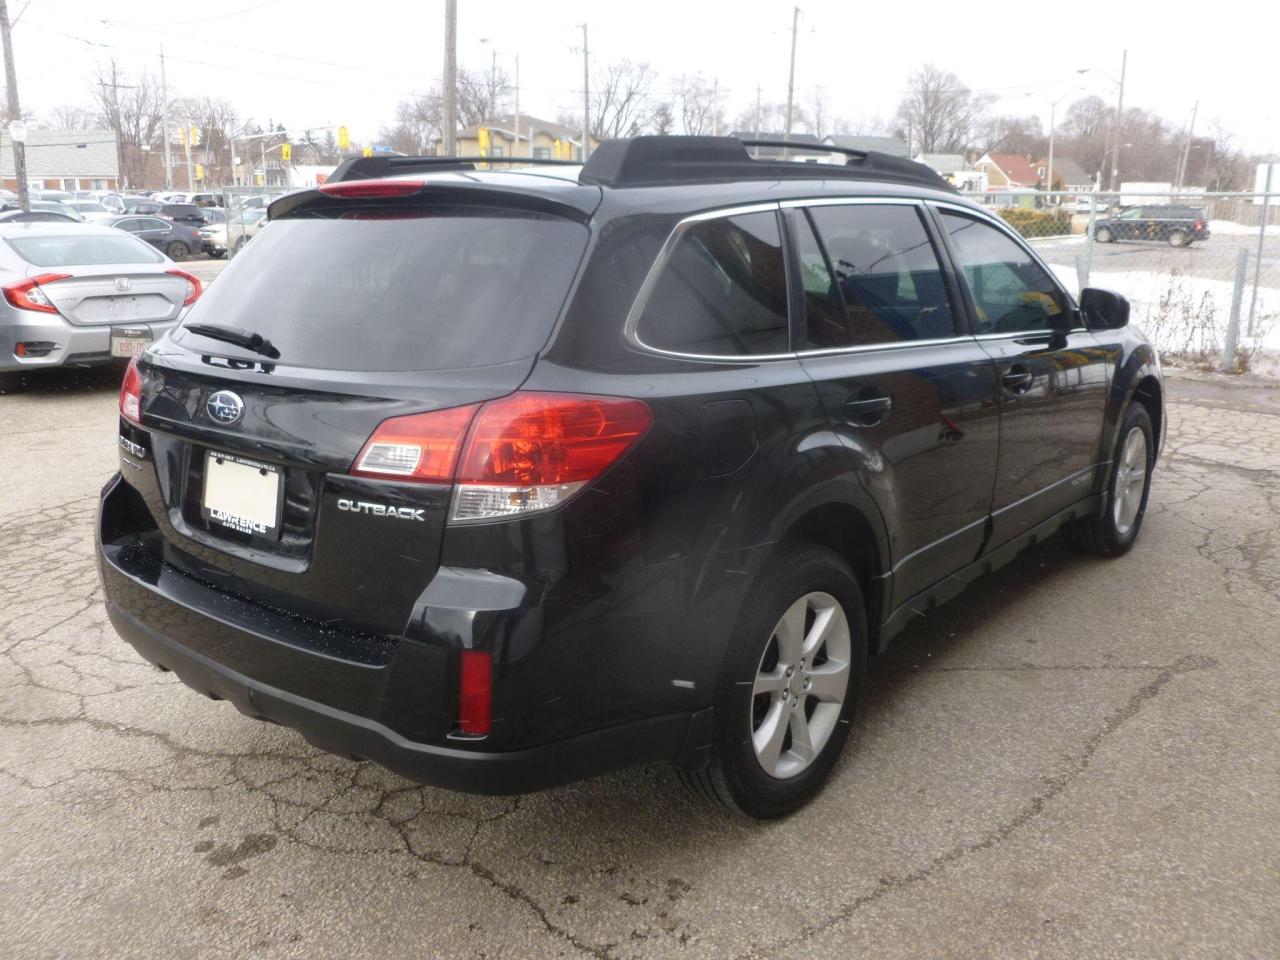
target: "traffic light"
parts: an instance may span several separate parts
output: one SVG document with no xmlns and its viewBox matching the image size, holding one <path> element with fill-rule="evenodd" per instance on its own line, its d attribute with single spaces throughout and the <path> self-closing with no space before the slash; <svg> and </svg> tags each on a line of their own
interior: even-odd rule
<svg viewBox="0 0 1280 960">
<path fill-rule="evenodd" d="M 193 125 L 189 128 L 188 139 L 189 145 L 193 147 L 200 145 L 200 131 L 198 127 Z"/>
<path fill-rule="evenodd" d="M 281 160 L 285 162 L 290 162 L 292 153 L 291 144 L 286 142 L 281 145 Z"/>
<path fill-rule="evenodd" d="M 366 157 L 371 157 L 373 154 L 373 149 L 371 145 L 366 145 L 362 150 L 362 155 Z"/>
<path fill-rule="evenodd" d="M 348 128 L 345 126 L 339 126 L 337 130 L 337 145 L 340 150 L 346 150 L 350 148 L 350 137 Z"/>
<path fill-rule="evenodd" d="M 477 137 L 479 152 L 479 156 L 488 156 L 490 141 L 489 130 L 485 127 L 478 128 Z"/>
<path fill-rule="evenodd" d="M 202 164 L 197 163 L 195 166 L 195 179 L 198 180 L 203 181 L 204 177 L 204 168 Z"/>
</svg>

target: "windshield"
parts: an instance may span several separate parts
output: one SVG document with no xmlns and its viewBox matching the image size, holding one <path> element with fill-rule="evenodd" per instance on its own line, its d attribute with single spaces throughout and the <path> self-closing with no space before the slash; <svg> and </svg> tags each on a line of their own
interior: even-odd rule
<svg viewBox="0 0 1280 960">
<path fill-rule="evenodd" d="M 144 263 L 157 263 L 163 260 L 162 256 L 146 244 L 131 236 L 95 235 L 44 235 L 10 238 L 6 242 L 28 263 L 41 267 L 61 267 L 81 265 Z"/>
<path fill-rule="evenodd" d="M 367 371 L 419 371 L 477 367 L 531 357 L 543 346 L 554 324 L 584 250 L 588 234 L 585 226 L 565 219 L 493 208 L 365 209 L 359 217 L 288 219 L 273 222 L 236 258 L 191 310 L 188 320 L 241 327 L 262 335 L 280 350 L 282 363 L 316 368 Z M 196 349 L 209 350 L 214 342 L 183 330 L 176 339 Z M 254 356 L 233 346 L 219 343 L 219 354 Z"/>
</svg>

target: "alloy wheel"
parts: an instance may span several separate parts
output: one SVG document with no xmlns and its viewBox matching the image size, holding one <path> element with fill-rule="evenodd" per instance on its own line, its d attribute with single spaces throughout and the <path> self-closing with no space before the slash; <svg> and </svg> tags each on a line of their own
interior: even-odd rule
<svg viewBox="0 0 1280 960">
<path fill-rule="evenodd" d="M 1121 536 L 1127 536 L 1134 526 L 1141 504 L 1147 478 L 1147 448 L 1146 435 L 1140 427 L 1134 426 L 1126 436 L 1118 464 L 1113 496 L 1113 514 L 1117 533 Z"/>
<path fill-rule="evenodd" d="M 767 774 L 780 780 L 800 775 L 823 750 L 839 722 L 849 685 L 851 653 L 850 627 L 842 605 L 831 595 L 817 590 L 800 597 L 785 612 L 773 630 L 756 672 L 750 710 L 751 738 L 755 756 Z"/>
</svg>

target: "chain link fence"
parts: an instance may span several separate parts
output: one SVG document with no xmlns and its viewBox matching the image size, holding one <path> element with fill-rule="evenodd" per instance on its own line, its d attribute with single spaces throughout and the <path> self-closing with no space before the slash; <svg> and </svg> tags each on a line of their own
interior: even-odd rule
<svg viewBox="0 0 1280 960">
<path fill-rule="evenodd" d="M 1130 298 L 1133 321 L 1151 337 L 1163 354 L 1190 362 L 1237 370 L 1262 365 L 1280 365 L 1280 194 L 1179 192 L 1065 193 L 1031 191 L 966 193 L 969 198 L 990 208 L 1023 236 L 1069 288 L 1077 291 L 1087 286 L 1111 288 Z"/>
</svg>

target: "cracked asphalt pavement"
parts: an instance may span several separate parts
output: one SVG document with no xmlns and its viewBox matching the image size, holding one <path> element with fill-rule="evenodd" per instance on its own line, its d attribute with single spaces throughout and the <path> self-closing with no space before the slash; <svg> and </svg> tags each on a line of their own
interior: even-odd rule
<svg viewBox="0 0 1280 960">
<path fill-rule="evenodd" d="M 1280 956 L 1280 391 L 1170 381 L 1170 433 L 1138 546 L 1120 561 L 1079 558 L 1055 538 L 918 624 L 875 664 L 870 706 L 826 792 L 808 808 L 777 824 L 744 823 L 686 797 L 667 768 L 649 767 L 517 799 L 476 798 L 418 786 L 379 769 L 319 753 L 290 731 L 250 720 L 148 666 L 113 633 L 104 616 L 92 555 L 96 491 L 115 469 L 116 371 L 52 373 L 0 397 L 0 920 L 0 956 L 8 958 L 635 957 L 880 957 L 1244 958 Z"/>
</svg>

